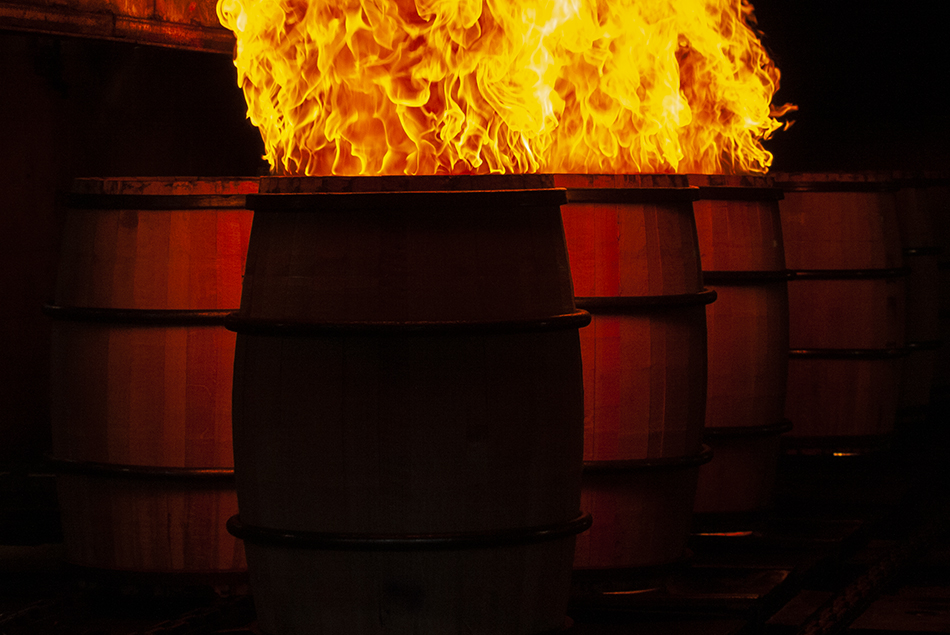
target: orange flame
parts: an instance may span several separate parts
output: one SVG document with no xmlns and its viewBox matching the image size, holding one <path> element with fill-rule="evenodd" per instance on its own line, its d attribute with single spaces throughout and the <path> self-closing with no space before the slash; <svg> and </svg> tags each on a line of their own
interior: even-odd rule
<svg viewBox="0 0 950 635">
<path fill-rule="evenodd" d="M 274 173 L 318 175 L 569 172 L 765 172 L 773 159 L 760 143 L 784 124 L 775 119 L 794 106 L 772 109 L 769 104 L 779 84 L 779 74 L 753 31 L 752 6 L 742 0 L 362 0 L 218 0 L 218 19 L 236 34 L 235 63 L 251 121 L 260 129 Z"/>
</svg>

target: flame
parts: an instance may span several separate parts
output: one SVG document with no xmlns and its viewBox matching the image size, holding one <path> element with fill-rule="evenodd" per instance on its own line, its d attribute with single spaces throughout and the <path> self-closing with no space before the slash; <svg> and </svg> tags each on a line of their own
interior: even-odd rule
<svg viewBox="0 0 950 635">
<path fill-rule="evenodd" d="M 567 172 L 765 172 L 773 159 L 760 143 L 783 125 L 777 118 L 795 107 L 770 108 L 780 77 L 756 35 L 751 5 L 744 0 L 350 0 L 218 0 L 218 19 L 236 34 L 235 63 L 252 123 L 260 129 L 271 168 L 277 174 L 333 175 Z"/>
</svg>

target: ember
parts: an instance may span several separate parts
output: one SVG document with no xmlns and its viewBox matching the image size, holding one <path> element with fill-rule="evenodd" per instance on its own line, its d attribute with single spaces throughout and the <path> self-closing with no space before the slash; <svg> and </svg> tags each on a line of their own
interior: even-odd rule
<svg viewBox="0 0 950 635">
<path fill-rule="evenodd" d="M 776 119 L 795 107 L 769 105 L 779 86 L 779 74 L 756 35 L 751 5 L 744 0 L 635 1 L 569 0 L 378 0 L 218 0 L 220 22 L 236 33 L 235 65 L 248 105 L 248 117 L 261 130 L 272 171 L 278 174 L 334 175 L 565 172 L 765 172 L 773 159 L 760 143 L 785 124 Z"/>
</svg>

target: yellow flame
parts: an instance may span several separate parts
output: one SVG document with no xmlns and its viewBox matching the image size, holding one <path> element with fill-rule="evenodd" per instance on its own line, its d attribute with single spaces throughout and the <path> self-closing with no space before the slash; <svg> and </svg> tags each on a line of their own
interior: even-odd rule
<svg viewBox="0 0 950 635">
<path fill-rule="evenodd" d="M 783 124 L 776 119 L 785 111 L 769 107 L 780 78 L 755 33 L 751 5 L 742 0 L 336 0 L 218 0 L 218 19 L 236 34 L 235 63 L 248 105 L 248 116 L 261 132 L 274 173 L 317 175 L 564 172 L 765 172 L 773 159 L 760 143 Z"/>
</svg>

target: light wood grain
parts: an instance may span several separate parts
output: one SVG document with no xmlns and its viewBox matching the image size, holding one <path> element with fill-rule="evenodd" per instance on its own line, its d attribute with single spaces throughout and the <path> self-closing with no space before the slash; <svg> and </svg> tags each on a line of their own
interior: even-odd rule
<svg viewBox="0 0 950 635">
<path fill-rule="evenodd" d="M 778 202 L 764 179 L 756 180 L 746 177 L 749 200 L 700 198 L 693 204 L 704 272 L 727 272 L 753 275 L 725 284 L 709 284 L 718 293 L 717 300 L 706 307 L 709 356 L 706 426 L 717 427 L 773 425 L 781 420 L 786 388 L 788 335 L 788 301 L 786 283 L 773 277 L 785 273 L 784 245 Z M 689 182 L 705 187 L 704 191 L 714 192 L 708 177 L 691 176 Z M 755 279 L 756 273 L 773 275 L 772 279 Z M 723 186 L 737 187 L 738 183 L 723 181 Z"/>
<path fill-rule="evenodd" d="M 150 323 L 128 321 L 109 313 L 97 320 L 65 319 L 54 313 L 51 353 L 51 410 L 54 458 L 82 466 L 89 463 L 115 467 L 228 469 L 233 466 L 231 435 L 231 393 L 235 336 L 221 324 L 185 326 L 156 320 Z M 181 195 L 243 195 L 256 189 L 256 180 L 166 179 L 79 179 L 73 192 L 98 196 L 103 208 L 68 209 L 53 306 L 79 310 L 164 310 L 209 311 L 237 309 L 252 213 L 244 208 L 192 209 L 174 204 Z M 243 546 L 225 531 L 224 522 L 237 511 L 235 486 L 198 480 L 192 483 L 147 476 L 134 477 L 81 472 L 60 474 L 58 486 L 68 560 L 85 566 L 128 571 L 210 573 L 244 570 Z M 168 196 L 169 205 L 160 209 L 110 209 L 110 196 Z"/>
<path fill-rule="evenodd" d="M 575 568 L 587 571 L 602 569 L 647 567 L 669 565 L 684 558 L 693 515 L 693 506 L 698 480 L 698 466 L 689 468 L 648 470 L 631 475 L 585 475 L 582 504 L 596 519 L 592 529 L 578 537 L 574 563 Z"/>
<path fill-rule="evenodd" d="M 905 298 L 906 282 L 903 277 L 861 280 L 819 280 L 801 279 L 789 281 L 788 288 L 790 312 L 789 343 L 791 348 L 885 349 L 902 347 L 905 342 Z"/>
<path fill-rule="evenodd" d="M 791 359 L 789 367 L 789 386 L 786 413 L 795 425 L 788 437 L 806 439 L 810 438 L 883 436 L 893 432 L 897 401 L 897 390 L 900 374 L 900 360 L 823 360 Z"/>
<path fill-rule="evenodd" d="M 795 270 L 829 270 L 845 279 L 795 279 L 789 283 L 790 345 L 792 349 L 854 349 L 864 351 L 900 350 L 905 344 L 905 276 L 886 272 L 903 266 L 896 193 L 897 187 L 886 175 L 809 174 L 778 178 L 786 193 L 780 205 L 788 268 Z M 798 444 L 828 445 L 832 438 L 882 436 L 893 432 L 900 373 L 900 360 L 859 357 L 852 359 L 794 359 L 790 361 L 786 415 L 795 425 L 789 436 Z M 865 278 L 846 278 L 854 271 L 868 273 Z"/>
<path fill-rule="evenodd" d="M 661 305 L 635 308 L 592 309 L 592 324 L 581 332 L 581 347 L 584 364 L 585 410 L 584 456 L 586 461 L 636 460 L 697 455 L 701 449 L 707 377 L 706 315 L 704 305 L 675 306 L 663 305 L 662 296 L 697 295 L 703 288 L 695 221 L 690 200 L 684 195 L 685 177 L 671 175 L 555 175 L 555 183 L 574 190 L 658 190 L 648 202 L 595 202 L 571 202 L 561 207 L 576 296 L 609 300 L 660 295 Z M 585 475 L 582 504 L 594 514 L 594 526 L 578 538 L 577 568 L 620 568 L 646 566 L 679 558 L 685 548 L 698 470 L 674 476 L 669 472 L 634 472 L 596 483 Z"/>
<path fill-rule="evenodd" d="M 710 272 L 707 285 L 718 293 L 716 301 L 706 307 L 708 346 L 708 382 L 705 423 L 707 429 L 741 427 L 775 426 L 783 419 L 788 371 L 789 307 L 784 245 L 778 200 L 772 179 L 756 177 L 689 175 L 690 184 L 700 186 L 700 198 L 693 203 L 703 271 Z M 706 435 L 706 443 L 713 447 L 713 461 L 700 468 L 695 511 L 703 513 L 729 513 L 759 510 L 768 504 L 779 457 L 778 434 L 769 437 L 737 440 Z M 722 271 L 733 275 L 731 281 L 716 284 L 713 277 Z"/>
</svg>

